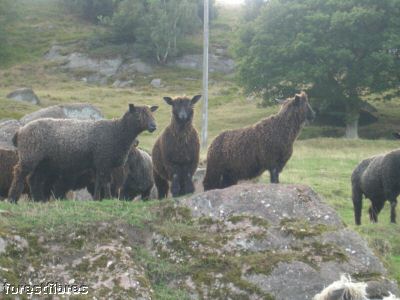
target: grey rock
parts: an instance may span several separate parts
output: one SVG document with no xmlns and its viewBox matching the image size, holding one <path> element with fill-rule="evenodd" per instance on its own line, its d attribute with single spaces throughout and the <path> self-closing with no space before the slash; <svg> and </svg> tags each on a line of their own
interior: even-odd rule
<svg viewBox="0 0 400 300">
<path fill-rule="evenodd" d="M 153 73 L 153 68 L 148 64 L 137 58 L 134 58 L 128 62 L 124 68 L 128 68 L 128 69 L 138 73 L 149 74 Z"/>
<path fill-rule="evenodd" d="M 46 60 L 53 61 L 59 61 L 65 59 L 65 56 L 60 53 L 63 49 L 61 46 L 57 45 L 53 45 L 48 52 L 45 53 L 44 57 Z"/>
<path fill-rule="evenodd" d="M 115 88 L 124 88 L 131 87 L 133 85 L 134 81 L 132 80 L 125 81 L 119 80 L 117 80 L 111 85 Z"/>
<path fill-rule="evenodd" d="M 198 168 L 194 174 L 192 179 L 195 187 L 195 193 L 199 193 L 204 191 L 203 182 L 206 170 L 205 168 Z"/>
<path fill-rule="evenodd" d="M 162 83 L 161 79 L 152 79 L 152 81 L 150 83 L 153 87 L 158 88 L 162 87 Z"/>
<path fill-rule="evenodd" d="M 5 253 L 7 245 L 7 243 L 4 239 L 0 237 L 0 254 Z"/>
<path fill-rule="evenodd" d="M 111 59 L 99 59 L 91 58 L 85 54 L 74 52 L 67 56 L 68 62 L 64 67 L 70 70 L 83 71 L 92 72 L 103 76 L 108 77 L 114 76 L 117 72 L 122 63 L 122 59 L 119 57 Z"/>
<path fill-rule="evenodd" d="M 279 300 L 288 299 L 311 299 L 325 287 L 338 279 L 343 272 L 361 278 L 365 276 L 369 293 L 377 298 L 381 297 L 389 291 L 395 294 L 399 293 L 396 283 L 387 279 L 387 272 L 383 265 L 359 234 L 345 227 L 335 210 L 325 204 L 319 196 L 307 186 L 299 185 L 269 184 L 271 185 L 245 183 L 224 189 L 209 191 L 178 200 L 177 205 L 183 205 L 190 208 L 194 218 L 210 218 L 219 224 L 218 228 L 226 238 L 225 244 L 216 248 L 208 248 L 202 245 L 197 247 L 206 253 L 213 253 L 219 256 L 252 253 L 268 253 L 286 258 L 274 265 L 271 272 L 242 272 L 241 278 Z M 245 219 L 241 220 L 244 216 L 265 220 L 269 226 L 259 226 Z M 204 294 L 211 293 L 214 287 L 212 283 L 209 287 L 201 287 Z M 235 223 L 229 220 L 235 217 L 239 217 Z M 176 260 L 185 259 L 178 256 Z M 216 276 L 213 281 L 219 282 Z M 169 247 L 167 242 L 164 249 Z M 377 275 L 370 278 L 370 274 Z M 244 265 L 247 259 L 243 258 Z"/>
<path fill-rule="evenodd" d="M 234 61 L 232 59 L 228 58 L 218 55 L 210 54 L 209 57 L 209 72 L 218 72 L 226 74 L 232 73 L 234 71 L 235 65 Z M 181 68 L 202 70 L 202 59 L 203 59 L 202 55 L 186 55 L 172 61 L 170 64 Z"/>
<path fill-rule="evenodd" d="M 57 105 L 45 108 L 32 113 L 25 116 L 20 120 L 21 124 L 24 125 L 34 120 L 42 118 L 54 118 L 61 119 L 59 118 L 74 119 L 80 119 L 84 120 L 88 119 L 93 120 L 99 120 L 104 118 L 102 112 L 96 107 L 90 104 L 86 103 L 77 103 L 73 104 Z"/>
<path fill-rule="evenodd" d="M 12 92 L 7 95 L 7 98 L 10 99 L 18 101 L 27 102 L 31 104 L 35 104 L 36 105 L 40 104 L 40 100 L 31 88 L 21 88 Z"/>
</svg>

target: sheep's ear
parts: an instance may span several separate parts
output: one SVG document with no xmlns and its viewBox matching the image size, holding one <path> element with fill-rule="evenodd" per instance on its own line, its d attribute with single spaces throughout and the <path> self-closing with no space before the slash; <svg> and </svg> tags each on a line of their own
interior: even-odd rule
<svg viewBox="0 0 400 300">
<path fill-rule="evenodd" d="M 139 140 L 137 139 L 135 139 L 133 143 L 134 148 L 135 147 L 138 147 L 139 144 Z"/>
<path fill-rule="evenodd" d="M 294 104 L 299 105 L 301 102 L 301 95 L 297 94 L 296 93 L 294 100 L 293 99 L 294 103 Z"/>
<path fill-rule="evenodd" d="M 393 132 L 392 134 L 396 139 L 400 139 L 400 133 L 398 132 Z"/>
<path fill-rule="evenodd" d="M 163 98 L 166 103 L 170 105 L 173 105 L 173 101 L 172 98 L 168 97 L 165 97 Z"/>
<path fill-rule="evenodd" d="M 135 108 L 134 104 L 129 104 L 129 112 L 133 113 L 134 111 L 135 113 Z"/>
<path fill-rule="evenodd" d="M 158 108 L 158 106 L 151 106 L 150 109 L 151 112 L 153 112 L 157 110 Z"/>
<path fill-rule="evenodd" d="M 202 96 L 203 95 L 195 95 L 191 100 L 191 104 L 193 105 L 197 103 L 199 101 Z"/>
</svg>

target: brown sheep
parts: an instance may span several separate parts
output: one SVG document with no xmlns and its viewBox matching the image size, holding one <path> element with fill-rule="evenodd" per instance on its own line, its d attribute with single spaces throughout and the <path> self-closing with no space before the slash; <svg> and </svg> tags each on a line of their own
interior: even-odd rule
<svg viewBox="0 0 400 300">
<path fill-rule="evenodd" d="M 279 183 L 279 174 L 292 154 L 293 148 L 293 144 L 299 134 L 304 123 L 313 119 L 316 116 L 309 104 L 306 93 L 302 92 L 301 94 L 297 94 L 294 98 L 283 101 L 280 111 L 276 114 L 260 121 L 254 125 L 244 128 L 233 130 L 224 131 L 216 137 L 208 149 L 206 174 L 204 179 L 203 184 L 205 190 L 224 188 L 236 184 L 239 180 L 250 179 L 261 175 L 265 170 L 269 170 L 271 179 L 271 183 Z"/>
<path fill-rule="evenodd" d="M 76 174 L 92 169 L 95 173 L 95 199 L 99 201 L 102 191 L 107 198 L 111 197 L 110 185 L 111 177 L 111 171 L 115 168 L 121 166 L 125 161 L 132 143 L 137 136 L 145 130 L 152 132 L 157 128 L 152 113 L 159 107 L 136 106 L 130 104 L 129 109 L 121 118 L 113 120 L 88 121 L 64 119 L 40 119 L 29 123 L 18 131 L 14 140 L 18 145 L 19 162 L 14 169 L 14 178 L 9 194 L 9 199 L 12 203 L 17 201 L 22 191 L 24 179 L 34 172 L 36 168 L 42 164 L 49 166 L 50 174 Z"/>
<path fill-rule="evenodd" d="M 16 148 L 5 143 L 0 142 L 0 198 L 7 198 L 8 194 L 13 178 L 13 170 L 18 161 L 18 154 Z M 28 195 L 30 198 L 30 193 L 29 188 L 27 182 L 25 182 L 24 187 L 23 193 Z"/>
<path fill-rule="evenodd" d="M 192 177 L 198 166 L 200 145 L 198 134 L 192 123 L 194 113 L 193 108 L 195 104 L 201 97 L 201 95 L 196 95 L 191 99 L 184 97 L 180 97 L 173 99 L 169 97 L 164 97 L 164 101 L 168 104 L 172 106 L 172 115 L 171 122 L 165 129 L 156 141 L 152 151 L 154 181 L 158 190 L 158 195 L 159 199 L 167 197 L 169 188 L 169 181 L 171 181 L 171 192 L 174 197 L 194 192 L 194 186 L 192 181 Z"/>
<path fill-rule="evenodd" d="M 12 180 L 13 176 L 13 167 L 17 164 L 18 160 L 18 155 L 16 149 L 2 143 L 0 146 L 0 198 L 7 198 L 8 192 L 11 185 Z"/>
</svg>

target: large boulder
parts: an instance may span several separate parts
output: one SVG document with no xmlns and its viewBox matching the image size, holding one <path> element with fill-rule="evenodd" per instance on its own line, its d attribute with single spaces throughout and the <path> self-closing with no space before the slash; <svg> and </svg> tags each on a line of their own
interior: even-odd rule
<svg viewBox="0 0 400 300">
<path fill-rule="evenodd" d="M 199 278 L 200 274 L 189 274 L 186 279 L 175 283 L 190 291 L 194 299 L 203 298 L 212 298 L 222 290 L 226 298 L 261 299 L 268 296 L 272 299 L 311 299 L 325 287 L 338 279 L 342 273 L 346 273 L 357 279 L 368 283 L 367 291 L 370 297 L 380 299 L 390 291 L 395 294 L 399 292 L 396 284 L 387 278 L 387 271 L 360 235 L 345 226 L 336 212 L 322 201 L 320 197 L 307 186 L 299 185 L 287 185 L 241 184 L 226 189 L 210 191 L 177 201 L 176 207 L 184 206 L 189 208 L 194 219 L 191 224 L 201 223 L 203 233 L 208 239 L 188 241 L 188 236 L 175 240 L 160 233 L 154 240 L 154 248 L 159 249 L 159 255 L 164 255 L 183 264 L 189 264 L 197 259 L 212 264 L 205 280 Z M 182 251 L 188 242 L 188 250 Z"/>
<path fill-rule="evenodd" d="M 10 99 L 18 101 L 25 102 L 36 105 L 40 104 L 40 101 L 38 97 L 31 88 L 19 88 L 10 93 L 6 96 L 9 100 Z"/>
<path fill-rule="evenodd" d="M 24 116 L 20 121 L 22 125 L 24 125 L 34 120 L 42 118 L 70 119 L 93 120 L 99 120 L 104 118 L 102 112 L 96 107 L 90 104 L 86 103 L 77 103 L 73 104 L 65 104 L 52 106 L 45 108 L 39 110 L 30 114 Z"/>
</svg>

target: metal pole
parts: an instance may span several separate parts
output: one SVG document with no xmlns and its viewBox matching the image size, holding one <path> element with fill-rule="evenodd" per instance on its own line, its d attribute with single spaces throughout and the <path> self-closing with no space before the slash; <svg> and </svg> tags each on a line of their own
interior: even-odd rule
<svg viewBox="0 0 400 300">
<path fill-rule="evenodd" d="M 209 37 L 209 0 L 204 0 L 204 15 L 203 19 L 204 27 L 203 39 L 204 37 L 203 46 L 203 91 L 202 95 L 203 99 L 202 116 L 202 125 L 201 138 L 202 140 L 201 145 L 203 149 L 207 148 L 208 128 L 208 59 Z"/>
</svg>

